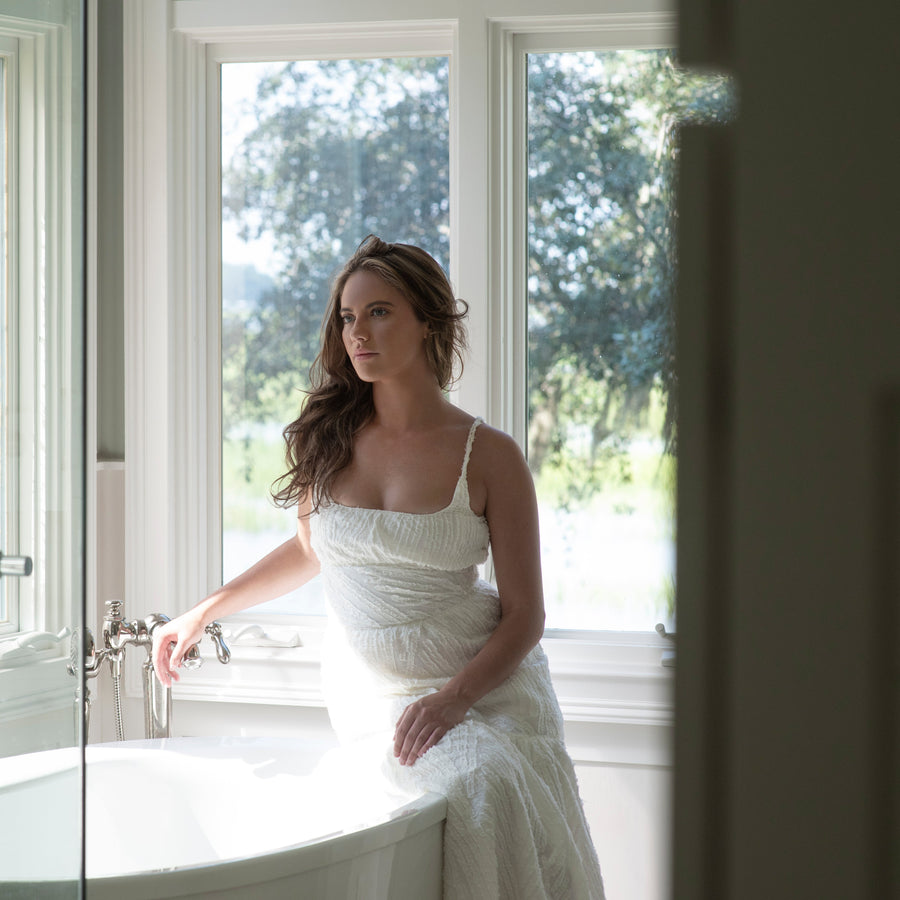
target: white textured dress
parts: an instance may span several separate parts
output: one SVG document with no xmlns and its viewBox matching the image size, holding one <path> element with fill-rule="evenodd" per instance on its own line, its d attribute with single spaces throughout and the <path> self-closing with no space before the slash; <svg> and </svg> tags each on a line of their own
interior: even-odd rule
<svg viewBox="0 0 900 900">
<path fill-rule="evenodd" d="M 444 848 L 444 900 L 601 900 L 604 896 L 599 868 L 582 809 L 573 767 L 562 742 L 562 719 L 542 649 L 536 646 L 511 676 L 472 707 L 463 721 L 411 766 L 401 766 L 392 755 L 395 724 L 408 703 L 437 690 L 468 663 L 483 646 L 500 620 L 500 604 L 495 588 L 479 578 L 476 566 L 486 561 L 489 539 L 488 523 L 470 509 L 466 472 L 478 421 L 469 432 L 461 474 L 449 506 L 433 514 L 418 514 L 348 507 L 332 503 L 311 517 L 312 543 L 320 562 L 330 617 L 322 672 L 330 717 L 342 743 L 358 745 L 374 757 L 393 784 L 401 790 L 439 792 L 448 798 Z"/>
</svg>

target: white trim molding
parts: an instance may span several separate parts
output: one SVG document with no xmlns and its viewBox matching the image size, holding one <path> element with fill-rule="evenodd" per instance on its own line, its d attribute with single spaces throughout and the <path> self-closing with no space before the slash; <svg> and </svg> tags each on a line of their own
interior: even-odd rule
<svg viewBox="0 0 900 900">
<path fill-rule="evenodd" d="M 168 144 L 169 122 L 167 96 L 168 5 L 165 0 L 144 0 L 123 5 L 124 274 L 125 371 L 126 539 L 125 544 L 126 600 L 132 613 L 143 613 L 145 605 L 152 597 L 165 604 L 173 594 L 175 585 L 172 549 L 177 545 L 175 530 L 181 530 L 183 519 L 169 504 L 176 496 L 170 453 L 171 405 L 169 385 L 181 374 L 172 370 L 172 350 L 169 336 L 173 302 L 169 270 L 170 266 Z"/>
</svg>

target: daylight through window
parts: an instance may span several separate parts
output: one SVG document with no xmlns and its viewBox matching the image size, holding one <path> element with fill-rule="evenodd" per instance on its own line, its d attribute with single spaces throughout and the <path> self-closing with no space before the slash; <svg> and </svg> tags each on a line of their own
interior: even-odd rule
<svg viewBox="0 0 900 900">
<path fill-rule="evenodd" d="M 447 57 L 222 64 L 221 70 L 222 110 L 222 362 L 223 578 L 228 580 L 289 536 L 296 528 L 295 512 L 275 508 L 268 491 L 283 469 L 282 428 L 298 415 L 308 371 L 318 347 L 321 322 L 333 274 L 368 233 L 421 246 L 449 267 L 449 67 Z M 259 609 L 270 612 L 321 613 L 325 611 L 315 583 L 297 597 L 284 598 Z"/>
<path fill-rule="evenodd" d="M 548 628 L 649 631 L 660 621 L 671 627 L 674 613 L 674 494 L 676 453 L 673 326 L 673 292 L 675 280 L 674 183 L 678 124 L 690 120 L 715 120 L 728 114 L 728 84 L 723 78 L 688 75 L 674 66 L 671 50 L 614 50 L 601 52 L 537 53 L 527 55 L 527 129 L 528 459 L 536 480 L 540 510 Z"/>
</svg>

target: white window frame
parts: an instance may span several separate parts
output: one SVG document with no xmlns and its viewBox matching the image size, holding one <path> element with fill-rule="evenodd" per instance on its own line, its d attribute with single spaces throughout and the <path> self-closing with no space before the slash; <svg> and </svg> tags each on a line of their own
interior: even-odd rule
<svg viewBox="0 0 900 900">
<path fill-rule="evenodd" d="M 385 27 L 370 25 L 362 33 L 357 26 L 335 29 L 304 28 L 292 37 L 261 41 L 241 39 L 224 42 L 213 41 L 206 45 L 207 122 L 206 165 L 211 177 L 211 189 L 207 211 L 208 242 L 207 331 L 210 347 L 221 348 L 221 245 L 216 238 L 221 229 L 221 113 L 220 66 L 227 63 L 291 60 L 360 59 L 409 57 L 452 57 L 454 35 L 452 23 L 432 21 L 424 24 L 390 24 Z M 208 491 L 212 509 L 221 510 L 223 502 L 221 460 L 222 434 L 221 408 L 222 386 L 220 353 L 211 357 L 207 379 Z M 216 586 L 223 576 L 221 532 L 209 545 L 209 585 Z M 257 622 L 260 614 L 251 612 L 233 617 L 237 621 Z M 278 614 L 273 621 L 282 623 L 293 618 Z M 451 234 L 454 229 L 451 203 Z M 306 622 L 317 617 L 303 617 Z"/>
<path fill-rule="evenodd" d="M 208 90 L 210 67 L 232 54 L 271 52 L 270 58 L 309 58 L 438 54 L 451 56 L 451 281 L 470 305 L 470 355 L 456 401 L 525 441 L 525 291 L 519 272 L 524 272 L 524 55 L 528 50 L 659 46 L 660 33 L 673 34 L 673 18 L 668 9 L 619 15 L 592 15 L 583 0 L 567 0 L 577 16 L 504 16 L 523 5 L 513 0 L 483 0 L 483 7 L 434 1 L 435 18 L 425 18 L 420 1 L 392 0 L 377 11 L 366 9 L 377 21 L 355 22 L 351 3 L 331 3 L 332 24 L 297 23 L 297 5 L 277 0 L 202 2 L 198 0 L 138 0 L 125 6 L 126 474 L 126 592 L 129 615 L 182 612 L 219 583 L 219 527 L 220 447 L 218 328 L 208 310 L 218 310 L 220 190 L 217 135 L 218 95 Z M 669 643 L 648 632 L 548 632 L 544 640 L 567 721 L 655 726 L 671 725 L 671 672 L 660 664 Z M 273 648 L 238 642 L 229 669 L 211 663 L 178 684 L 176 697 L 274 704 L 323 705 L 317 677 L 322 618 L 267 616 L 250 610 L 233 620 L 267 629 L 295 628 L 301 646 Z"/>
<path fill-rule="evenodd" d="M 30 458 L 24 458 L 19 449 L 22 444 L 33 444 L 32 429 L 28 429 L 29 415 L 22 423 L 19 407 L 23 400 L 32 405 L 31 371 L 20 371 L 22 348 L 34 346 L 31 323 L 21 321 L 18 306 L 18 262 L 19 232 L 23 225 L 18 216 L 19 168 L 19 38 L 0 26 L 0 54 L 6 70 L 4 88 L 6 158 L 5 162 L 7 239 L 5 248 L 6 260 L 7 324 L 9 339 L 7 367 L 10 373 L 9 393 L 10 403 L 4 398 L 6 422 L 6 441 L 0 450 L 0 460 L 10 505 L 5 509 L 4 538 L 0 545 L 0 552 L 11 553 L 23 552 L 33 516 L 33 499 L 29 498 L 21 515 L 19 509 L 25 499 L 22 485 L 30 483 L 29 474 Z M 34 593 L 30 583 L 21 579 L 9 579 L 2 584 L 7 596 L 7 619 L 0 622 L 0 638 L 20 632 L 20 610 L 29 605 L 26 595 Z"/>
<path fill-rule="evenodd" d="M 15 125 L 9 152 L 9 289 L 13 306 L 12 327 L 19 341 L 15 359 L 17 407 L 9 432 L 16 432 L 21 447 L 11 481 L 18 495 L 13 526 L 18 531 L 16 552 L 35 559 L 33 575 L 16 580 L 19 594 L 17 633 L 61 628 L 70 622 L 69 607 L 72 596 L 81 589 L 73 581 L 80 571 L 81 543 L 80 509 L 73 509 L 73 498 L 81 496 L 82 477 L 80 395 L 71 393 L 80 380 L 81 359 L 73 349 L 73 333 L 80 348 L 81 321 L 73 316 L 73 292 L 80 289 L 81 258 L 73 256 L 73 229 L 82 223 L 73 219 L 71 178 L 80 161 L 80 151 L 73 148 L 72 113 L 72 76 L 71 35 L 66 23 L 46 23 L 0 18 L 0 33 L 10 65 L 8 96 Z"/>
<path fill-rule="evenodd" d="M 18 533 L 18 546 L 0 548 L 34 558 L 32 575 L 17 580 L 18 619 L 0 642 L 0 692 L 5 698 L 0 724 L 32 713 L 70 707 L 75 684 L 64 674 L 69 651 L 68 631 L 81 616 L 84 564 L 83 347 L 83 316 L 79 300 L 83 273 L 81 196 L 78 192 L 82 167 L 81 121 L 82 17 L 55 6 L 37 12 L 60 18 L 47 21 L 0 16 L 0 38 L 13 70 L 8 96 L 16 124 L 9 150 L 9 286 L 14 312 L 12 327 L 18 340 L 15 368 L 17 407 L 10 425 L 20 446 L 10 479 L 18 495 L 12 525 Z"/>
</svg>

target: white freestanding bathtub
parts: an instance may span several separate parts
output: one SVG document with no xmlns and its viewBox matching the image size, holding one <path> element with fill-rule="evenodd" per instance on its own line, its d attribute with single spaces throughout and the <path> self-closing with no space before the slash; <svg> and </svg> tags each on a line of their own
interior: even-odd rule
<svg viewBox="0 0 900 900">
<path fill-rule="evenodd" d="M 342 751 L 329 751 L 300 739 L 238 738 L 178 738 L 88 746 L 86 753 L 86 854 L 87 900 L 149 900 L 153 898 L 305 898 L 315 900 L 439 900 L 441 894 L 442 831 L 447 801 L 437 795 L 405 796 L 389 791 L 374 767 L 363 768 Z M 53 848 L 76 845 L 71 835 L 54 834 L 53 809 L 59 808 L 61 783 L 77 803 L 78 749 L 67 748 L 0 760 L 0 820 L 4 827 L 1 882 L 12 895 L 33 896 L 25 885 L 34 882 L 51 887 L 54 881 L 73 877 L 72 859 Z M 26 838 L 16 847 L 15 815 L 47 816 L 46 847 L 36 847 Z"/>
</svg>

